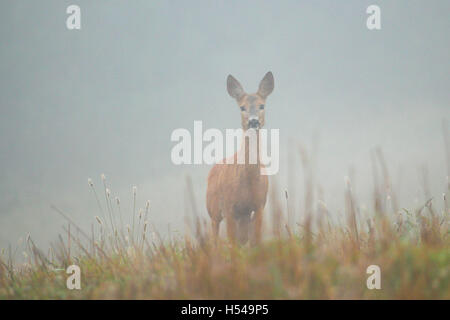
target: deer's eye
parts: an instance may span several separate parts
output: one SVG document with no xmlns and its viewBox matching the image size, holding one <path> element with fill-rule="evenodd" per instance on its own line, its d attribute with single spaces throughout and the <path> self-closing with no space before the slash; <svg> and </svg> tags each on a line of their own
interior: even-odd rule
<svg viewBox="0 0 450 320">
<path fill-rule="evenodd" d="M 265 106 L 264 105 L 260 105 L 260 108 L 261 110 L 264 109 Z"/>
<path fill-rule="evenodd" d="M 243 106 L 240 107 L 241 111 L 245 111 L 245 107 Z"/>
</svg>

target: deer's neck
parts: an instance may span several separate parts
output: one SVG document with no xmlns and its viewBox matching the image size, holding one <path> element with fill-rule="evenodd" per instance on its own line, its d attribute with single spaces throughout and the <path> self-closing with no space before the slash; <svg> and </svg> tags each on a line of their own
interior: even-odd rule
<svg viewBox="0 0 450 320">
<path fill-rule="evenodd" d="M 244 164 L 239 166 L 242 172 L 241 173 L 242 175 L 251 176 L 259 176 L 260 174 L 261 163 L 260 158 L 260 140 L 259 131 L 256 131 L 255 138 L 251 139 L 246 135 L 244 134 L 241 144 L 241 148 L 238 154 L 238 158 L 240 156 L 244 160 Z"/>
</svg>

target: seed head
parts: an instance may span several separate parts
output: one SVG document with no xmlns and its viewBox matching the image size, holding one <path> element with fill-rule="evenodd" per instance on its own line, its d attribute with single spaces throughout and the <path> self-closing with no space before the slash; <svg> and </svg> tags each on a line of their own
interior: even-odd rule
<svg viewBox="0 0 450 320">
<path fill-rule="evenodd" d="M 326 203 L 324 201 L 320 200 L 318 200 L 318 204 L 321 208 L 326 210 L 328 209 Z"/>
<path fill-rule="evenodd" d="M 102 225 L 102 221 L 101 221 L 100 217 L 96 216 L 95 217 L 96 219 L 99 224 Z"/>
</svg>

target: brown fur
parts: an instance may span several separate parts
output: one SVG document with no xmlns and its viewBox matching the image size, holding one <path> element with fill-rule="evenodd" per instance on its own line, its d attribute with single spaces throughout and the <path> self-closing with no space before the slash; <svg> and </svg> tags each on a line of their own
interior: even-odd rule
<svg viewBox="0 0 450 320">
<path fill-rule="evenodd" d="M 244 139 L 241 150 L 235 154 L 233 164 L 227 164 L 228 161 L 214 165 L 209 174 L 206 200 L 207 204 L 207 209 L 212 221 L 214 235 L 218 237 L 221 220 L 226 219 L 228 237 L 233 241 L 237 239 L 242 245 L 248 241 L 250 230 L 252 235 L 251 243 L 255 244 L 259 242 L 261 238 L 262 216 L 267 197 L 268 185 L 268 176 L 261 174 L 262 165 L 259 160 L 259 149 L 257 149 L 257 164 L 249 164 L 249 154 L 248 139 Z M 233 77 L 229 76 L 228 81 L 228 91 L 236 100 L 241 108 L 246 108 L 241 113 L 243 130 L 248 130 L 248 110 L 253 106 L 265 105 L 265 98 L 273 91 L 273 76 L 269 71 L 261 82 L 258 93 L 249 95 L 243 92 L 242 87 Z M 245 152 L 245 164 L 238 164 L 237 158 L 240 152 Z M 258 115 L 260 125 L 264 125 L 264 110 L 260 109 Z"/>
</svg>

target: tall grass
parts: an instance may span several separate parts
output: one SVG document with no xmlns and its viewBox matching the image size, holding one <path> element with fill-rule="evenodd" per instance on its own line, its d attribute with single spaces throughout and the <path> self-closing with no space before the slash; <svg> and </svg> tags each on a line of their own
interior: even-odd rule
<svg viewBox="0 0 450 320">
<path fill-rule="evenodd" d="M 303 146 L 299 151 L 304 178 L 305 194 L 299 198 L 288 190 L 279 191 L 276 180 L 271 181 L 270 206 L 265 209 L 264 241 L 256 246 L 238 246 L 223 237 L 216 241 L 212 237 L 208 219 L 200 218 L 191 180 L 187 178 L 187 190 L 191 208 L 194 213 L 193 219 L 186 219 L 188 232 L 163 238 L 151 222 L 152 213 L 149 200 L 139 209 L 136 186 L 132 188 L 133 199 L 131 225 L 124 223 L 120 199 L 113 198 L 105 176 L 101 176 L 104 199 L 100 199 L 99 192 L 90 178 L 88 183 L 97 202 L 99 214 L 94 217 L 90 231 L 82 230 L 63 210 L 53 208 L 68 221 L 64 231 L 46 253 L 38 248 L 30 236 L 23 241 L 25 264 L 14 264 L 14 257 L 19 253 L 10 247 L 2 250 L 0 257 L 0 299 L 252 299 L 450 299 L 449 200 L 450 185 L 443 191 L 443 198 L 431 198 L 416 208 L 399 206 L 381 149 L 375 150 L 372 158 L 373 184 L 373 202 L 370 214 L 362 212 L 354 193 L 351 173 L 345 179 L 345 220 L 336 223 L 323 198 L 320 184 L 315 180 L 314 168 L 315 154 L 310 155 Z M 68 290 L 66 286 L 66 267 L 75 263 L 81 268 L 82 290 Z M 378 265 L 381 269 L 381 290 L 369 290 L 366 285 L 367 275 L 366 270 L 369 265 Z M 448 161 L 450 163 L 448 133 L 444 132 Z M 301 215 L 301 223 L 294 223 L 295 215 Z M 295 202 L 301 203 L 301 209 L 295 212 Z"/>
</svg>

